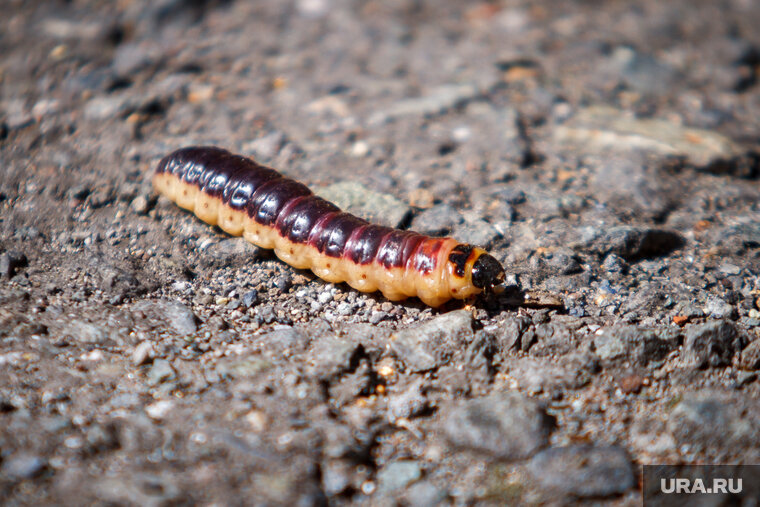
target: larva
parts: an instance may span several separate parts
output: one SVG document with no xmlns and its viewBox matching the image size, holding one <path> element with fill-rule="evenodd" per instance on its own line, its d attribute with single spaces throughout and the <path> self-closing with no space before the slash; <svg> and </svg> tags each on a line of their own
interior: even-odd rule
<svg viewBox="0 0 760 507">
<path fill-rule="evenodd" d="M 218 226 L 231 235 L 240 236 L 259 247 L 273 249 L 280 259 L 298 269 L 311 269 L 318 277 L 333 283 L 345 282 L 359 291 L 368 292 L 380 291 L 389 300 L 396 301 L 415 296 L 431 307 L 437 307 L 453 298 L 465 299 L 502 283 L 505 273 L 500 263 L 482 249 L 447 238 L 432 238 L 415 232 L 399 230 L 373 224 L 340 210 L 337 206 L 313 194 L 305 185 L 283 176 L 273 169 L 262 166 L 251 159 L 214 147 L 187 147 L 171 153 L 159 162 L 153 180 L 154 189 L 181 207 L 191 211 L 206 223 Z"/>
</svg>

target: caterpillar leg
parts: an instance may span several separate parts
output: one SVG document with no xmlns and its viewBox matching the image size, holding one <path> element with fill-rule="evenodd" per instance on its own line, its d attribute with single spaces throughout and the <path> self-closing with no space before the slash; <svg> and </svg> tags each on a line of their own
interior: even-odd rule
<svg viewBox="0 0 760 507">
<path fill-rule="evenodd" d="M 177 205 L 192 212 L 194 212 L 196 197 L 200 190 L 194 185 L 189 184 L 179 179 L 174 181 L 176 200 Z"/>
<path fill-rule="evenodd" d="M 341 283 L 346 279 L 343 267 L 344 261 L 339 258 L 331 257 L 319 254 L 314 248 L 314 254 L 311 260 L 311 269 L 318 277 L 331 283 Z"/>
<path fill-rule="evenodd" d="M 233 236 L 239 236 L 243 234 L 244 228 L 244 220 L 246 216 L 245 212 L 236 210 L 226 205 L 222 204 L 219 208 L 218 224 L 221 229 Z"/>
<path fill-rule="evenodd" d="M 275 246 L 274 251 L 278 258 L 290 265 L 298 269 L 305 269 L 311 267 L 311 258 L 313 254 L 309 249 L 314 250 L 308 245 L 300 244 L 289 241 L 287 238 L 283 238 L 278 235 L 275 240 Z"/>
<path fill-rule="evenodd" d="M 347 271 L 346 278 L 347 283 L 353 288 L 362 292 L 374 292 L 378 290 L 378 287 L 374 273 L 375 268 L 373 264 L 368 264 L 364 265 L 355 263 L 348 261 L 346 271 Z"/>
<path fill-rule="evenodd" d="M 244 220 L 244 230 L 243 235 L 246 240 L 264 249 L 274 249 L 277 233 L 272 228 L 261 225 L 252 218 L 246 216 Z"/>
<path fill-rule="evenodd" d="M 203 221 L 211 225 L 216 225 L 219 214 L 219 199 L 208 195 L 203 192 L 198 192 L 194 206 L 194 213 Z"/>
</svg>

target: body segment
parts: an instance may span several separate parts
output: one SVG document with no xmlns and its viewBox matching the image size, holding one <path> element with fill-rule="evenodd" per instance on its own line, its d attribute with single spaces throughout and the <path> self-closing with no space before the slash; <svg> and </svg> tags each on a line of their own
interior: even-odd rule
<svg viewBox="0 0 760 507">
<path fill-rule="evenodd" d="M 278 257 L 295 268 L 310 269 L 320 278 L 333 283 L 345 282 L 355 289 L 365 292 L 381 291 L 392 302 L 415 296 L 435 308 L 452 298 L 465 299 L 500 283 L 505 276 L 500 264 L 482 249 L 459 243 L 452 238 L 433 238 L 410 231 L 404 231 L 376 225 L 342 211 L 335 205 L 315 195 L 305 186 L 249 159 L 216 147 L 190 147 L 177 150 L 160 161 L 152 180 L 156 190 L 211 225 L 216 225 L 230 234 L 240 236 L 262 248 L 273 249 Z"/>
</svg>

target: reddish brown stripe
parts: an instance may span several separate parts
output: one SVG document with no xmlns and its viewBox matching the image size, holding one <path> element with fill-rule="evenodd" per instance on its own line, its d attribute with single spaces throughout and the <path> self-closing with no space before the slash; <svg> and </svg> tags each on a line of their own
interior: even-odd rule
<svg viewBox="0 0 760 507">
<path fill-rule="evenodd" d="M 363 227 L 357 232 L 351 235 L 355 238 L 350 244 L 350 247 L 345 254 L 347 258 L 358 264 L 366 265 L 374 261 L 377 256 L 377 253 L 385 238 L 394 231 L 390 228 L 372 224 Z"/>
<path fill-rule="evenodd" d="M 436 268 L 438 255 L 443 244 L 443 240 L 435 238 L 428 238 L 426 237 L 424 242 L 422 242 L 414 253 L 413 264 L 415 270 L 424 273 L 428 273 Z"/>
</svg>

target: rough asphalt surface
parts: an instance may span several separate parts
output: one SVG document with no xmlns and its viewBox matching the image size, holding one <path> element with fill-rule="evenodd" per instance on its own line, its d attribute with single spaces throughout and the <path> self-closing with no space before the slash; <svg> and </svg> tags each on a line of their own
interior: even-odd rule
<svg viewBox="0 0 760 507">
<path fill-rule="evenodd" d="M 639 505 L 641 465 L 651 463 L 755 463 L 760 461 L 760 183 L 760 3 L 751 0 L 606 2 L 389 0 L 205 1 L 200 0 L 32 2 L 5 0 L 0 25 L 0 496 L 5 504 L 393 505 L 577 503 Z M 524 292 L 433 311 L 416 302 L 396 304 L 293 270 L 268 253 L 211 228 L 152 192 L 149 178 L 159 158 L 180 146 L 210 143 L 256 157 L 369 219 L 432 234 L 446 234 L 490 248 Z"/>
</svg>

